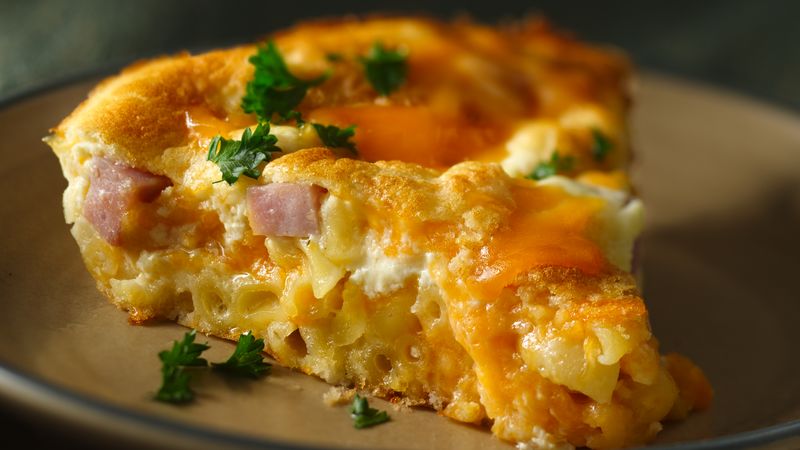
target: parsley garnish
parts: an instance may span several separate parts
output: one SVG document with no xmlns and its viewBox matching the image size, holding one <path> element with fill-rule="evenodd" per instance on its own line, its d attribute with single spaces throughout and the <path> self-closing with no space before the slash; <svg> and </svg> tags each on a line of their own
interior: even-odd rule
<svg viewBox="0 0 800 450">
<path fill-rule="evenodd" d="M 343 60 L 344 59 L 343 55 L 339 53 L 331 52 L 332 53 L 327 53 L 325 56 L 326 60 L 330 62 L 338 62 Z"/>
<path fill-rule="evenodd" d="M 357 152 L 355 143 L 349 140 L 355 135 L 355 125 L 352 125 L 343 129 L 341 129 L 333 125 L 324 125 L 313 123 L 313 126 L 324 145 L 333 148 L 346 148 L 357 154 Z"/>
<path fill-rule="evenodd" d="M 376 91 L 381 95 L 386 96 L 404 82 L 407 74 L 407 55 L 398 51 L 388 50 L 384 48 L 382 42 L 375 42 L 366 57 L 360 58 L 365 70 L 366 77 Z"/>
<path fill-rule="evenodd" d="M 226 362 L 222 363 L 213 363 L 212 366 L 216 369 L 234 375 L 255 378 L 267 374 L 271 367 L 271 365 L 263 361 L 263 355 L 264 343 L 263 339 L 256 339 L 249 331 L 240 335 L 234 352 Z"/>
<path fill-rule="evenodd" d="M 188 403 L 194 399 L 194 393 L 189 386 L 189 382 L 191 378 L 182 368 L 174 366 L 164 365 L 162 368 L 162 384 L 154 399 L 164 402 L 171 403 Z"/>
<path fill-rule="evenodd" d="M 602 162 L 609 151 L 612 149 L 613 145 L 609 138 L 601 131 L 593 127 L 592 132 L 593 144 L 591 150 L 592 155 L 595 161 Z"/>
<path fill-rule="evenodd" d="M 241 103 L 242 109 L 248 113 L 255 113 L 261 121 L 271 121 L 276 114 L 283 120 L 295 119 L 299 124 L 303 122 L 300 113 L 295 110 L 305 96 L 308 89 L 321 83 L 327 78 L 327 74 L 308 80 L 299 79 L 290 73 L 283 59 L 274 42 L 270 41 L 264 46 L 259 46 L 256 54 L 249 58 L 249 62 L 255 66 L 254 79 L 247 84 L 246 91 Z"/>
<path fill-rule="evenodd" d="M 222 180 L 216 181 L 226 181 L 230 186 L 242 175 L 257 179 L 261 173 L 259 166 L 262 162 L 270 160 L 270 153 L 282 150 L 276 146 L 277 138 L 270 133 L 270 127 L 268 123 L 259 123 L 254 132 L 251 132 L 250 128 L 245 129 L 240 140 L 228 140 L 218 135 L 211 140 L 207 159 L 217 164 L 222 172 Z"/>
<path fill-rule="evenodd" d="M 194 400 L 194 394 L 189 385 L 191 378 L 184 368 L 189 367 L 195 367 L 204 368 L 208 367 L 208 362 L 199 355 L 210 347 L 206 344 L 195 344 L 196 331 L 186 332 L 182 341 L 175 341 L 171 350 L 159 352 L 159 357 L 162 362 L 162 385 L 155 397 L 156 400 L 172 403 L 186 403 Z M 264 348 L 264 339 L 255 339 L 252 333 L 248 331 L 240 336 L 233 354 L 226 362 L 212 364 L 213 368 L 229 374 L 254 378 L 267 374 L 272 365 L 264 362 L 262 352 Z"/>
<path fill-rule="evenodd" d="M 354 427 L 360 429 L 374 426 L 391 420 L 385 411 L 380 411 L 369 407 L 367 399 L 356 394 L 350 409 L 351 415 L 354 421 Z"/>
<path fill-rule="evenodd" d="M 196 335 L 196 330 L 188 331 L 184 336 L 183 341 L 175 341 L 170 351 L 163 351 L 159 353 L 159 357 L 164 364 L 176 366 L 205 366 L 209 363 L 204 359 L 199 357 L 202 352 L 210 348 L 207 344 L 200 344 L 194 343 Z"/>
<path fill-rule="evenodd" d="M 162 362 L 162 385 L 155 397 L 159 401 L 174 403 L 185 403 L 194 399 L 194 393 L 189 386 L 190 375 L 184 371 L 184 367 L 204 367 L 208 364 L 206 360 L 200 357 L 201 353 L 210 347 L 205 344 L 199 344 L 193 343 L 197 333 L 193 330 L 186 333 L 182 341 L 175 341 L 171 350 L 160 352 L 158 356 Z"/>
<path fill-rule="evenodd" d="M 574 158 L 571 156 L 566 156 L 562 158 L 556 150 L 552 155 L 550 161 L 546 162 L 540 162 L 530 174 L 526 178 L 537 180 L 541 180 L 548 177 L 571 170 L 574 164 Z"/>
</svg>

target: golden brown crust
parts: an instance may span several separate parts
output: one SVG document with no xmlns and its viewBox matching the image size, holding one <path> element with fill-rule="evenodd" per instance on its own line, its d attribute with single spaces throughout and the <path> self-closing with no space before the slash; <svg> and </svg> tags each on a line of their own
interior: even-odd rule
<svg viewBox="0 0 800 450">
<path fill-rule="evenodd" d="M 157 164 L 164 149 L 186 145 L 187 141 L 186 111 L 197 105 L 203 105 L 224 115 L 233 114 L 238 107 L 238 102 L 231 102 L 232 98 L 240 96 L 247 79 L 252 75 L 252 70 L 246 60 L 254 51 L 253 45 L 233 49 L 208 53 L 201 56 L 191 56 L 186 53 L 138 63 L 124 70 L 120 75 L 107 79 L 92 91 L 87 99 L 54 130 L 57 140 L 71 131 L 96 132 L 97 136 L 86 136 L 87 140 L 96 139 L 115 148 L 116 157 L 130 165 L 159 174 L 166 172 Z"/>
<path fill-rule="evenodd" d="M 317 148 L 292 153 L 270 163 L 265 173 L 270 181 L 312 183 L 323 187 L 336 196 L 343 198 L 354 198 L 360 203 L 368 205 L 379 216 L 408 219 L 416 223 L 437 222 L 459 223 L 463 215 L 473 210 L 502 212 L 505 216 L 513 209 L 513 202 L 509 191 L 510 179 L 498 166 L 467 162 L 453 167 L 443 173 L 417 165 L 396 161 L 382 161 L 371 163 L 345 158 L 337 158 L 329 149 Z M 481 235 L 486 236 L 491 228 L 498 225 L 499 217 L 491 219 L 488 214 L 482 214 L 474 221 L 482 227 Z M 480 196 L 483 191 L 485 202 L 478 208 L 473 200 L 475 196 Z"/>
<path fill-rule="evenodd" d="M 358 59 L 377 39 L 410 50 L 408 83 L 382 102 L 399 105 L 435 104 L 448 114 L 478 125 L 492 122 L 497 127 L 515 120 L 556 115 L 573 105 L 589 102 L 603 105 L 621 125 L 626 101 L 627 61 L 619 55 L 594 49 L 555 32 L 541 20 L 534 20 L 500 31 L 465 21 L 443 24 L 426 19 L 390 18 L 365 20 L 351 19 L 308 23 L 274 36 L 292 72 L 301 77 L 309 77 L 328 72 L 332 76 L 322 85 L 311 89 L 299 109 L 305 114 L 336 105 L 370 104 L 379 98 L 367 83 Z M 256 122 L 254 117 L 247 118 L 238 107 L 246 85 L 254 71 L 247 58 L 255 53 L 255 46 L 248 45 L 194 56 L 185 53 L 137 63 L 101 83 L 75 111 L 54 129 L 55 139 L 62 139 L 72 131 L 97 133 L 87 137 L 114 146 L 116 156 L 133 166 L 159 174 L 168 173 L 168 167 L 159 159 L 164 149 L 186 145 L 188 141 L 187 113 L 200 107 L 220 119 L 249 124 Z M 602 166 L 619 168 L 627 159 L 623 147 Z M 333 67 L 324 57 L 331 52 L 343 53 L 349 58 Z"/>
</svg>

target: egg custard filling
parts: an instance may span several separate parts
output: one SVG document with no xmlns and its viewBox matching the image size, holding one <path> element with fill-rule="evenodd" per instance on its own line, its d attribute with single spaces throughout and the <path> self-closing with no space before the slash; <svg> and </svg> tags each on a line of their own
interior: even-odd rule
<svg viewBox="0 0 800 450">
<path fill-rule="evenodd" d="M 498 438 L 536 448 L 580 446 L 611 448 L 640 444 L 654 437 L 666 419 L 679 419 L 710 404 L 711 389 L 701 371 L 682 355 L 661 356 L 633 272 L 633 245 L 643 226 L 642 205 L 630 189 L 626 173 L 630 155 L 625 126 L 629 66 L 622 55 L 584 45 L 535 20 L 498 29 L 467 22 L 441 23 L 426 19 L 395 18 L 312 22 L 275 34 L 268 46 L 246 46 L 194 56 L 179 55 L 136 64 L 103 83 L 48 137 L 69 183 L 64 195 L 65 215 L 88 268 L 103 293 L 136 323 L 166 318 L 208 334 L 234 339 L 248 330 L 266 342 L 265 350 L 278 362 L 338 385 L 352 386 L 410 404 L 427 405 L 455 420 L 489 426 Z"/>
</svg>

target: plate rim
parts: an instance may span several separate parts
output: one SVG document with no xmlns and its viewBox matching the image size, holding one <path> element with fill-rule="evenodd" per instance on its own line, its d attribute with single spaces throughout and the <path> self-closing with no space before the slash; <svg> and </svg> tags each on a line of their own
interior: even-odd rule
<svg viewBox="0 0 800 450">
<path fill-rule="evenodd" d="M 144 427 L 151 437 L 157 435 L 177 437 L 184 446 L 195 440 L 201 440 L 208 444 L 234 445 L 238 448 L 267 448 L 281 450 L 321 450 L 334 447 L 321 447 L 310 445 L 298 445 L 283 441 L 272 439 L 260 438 L 203 427 L 117 405 L 45 380 L 38 376 L 17 368 L 0 358 L 0 397 L 4 402 L 11 403 L 33 410 L 44 413 L 49 417 L 56 419 L 61 418 L 67 432 L 74 432 L 76 427 L 100 431 L 104 437 L 119 436 L 110 429 L 98 426 L 104 422 L 111 425 L 116 429 L 130 428 L 125 425 L 134 425 L 137 429 Z M 134 430 L 130 429 L 128 433 L 124 433 L 124 439 L 130 443 L 142 442 L 150 446 L 159 445 L 146 437 L 136 436 Z M 54 402 L 60 402 L 64 411 L 56 412 L 46 407 Z M 81 413 L 88 413 L 94 417 L 89 417 Z"/>
<path fill-rule="evenodd" d="M 123 429 L 131 425 L 145 429 L 152 435 L 177 438 L 181 444 L 186 445 L 199 439 L 238 448 L 268 448 L 280 450 L 318 450 L 342 448 L 307 445 L 295 445 L 291 443 L 201 427 L 169 418 L 146 413 L 110 403 L 47 381 L 35 375 L 16 368 L 0 358 L 0 396 L 4 401 L 14 403 L 35 411 L 43 412 L 52 417 L 65 419 L 71 432 L 75 432 L 75 426 L 100 431 L 106 436 L 113 434 L 108 428 L 103 429 L 83 414 L 66 415 L 53 412 L 46 407 L 50 402 L 59 401 L 69 410 L 86 412 L 96 415 L 103 421 Z M 639 447 L 644 450 L 708 450 L 748 448 L 752 446 L 773 443 L 781 439 L 800 435 L 800 419 L 784 423 L 709 439 Z M 129 444 L 138 440 L 151 445 L 158 444 L 140 436 L 135 439 L 133 429 L 124 435 Z M 37 396 L 42 396 L 41 400 L 37 401 Z"/>
<path fill-rule="evenodd" d="M 61 419 L 60 426 L 73 436 L 80 429 L 99 431 L 105 439 L 111 436 L 124 437 L 128 444 L 135 443 L 154 445 L 159 443 L 137 435 L 129 428 L 133 426 L 147 432 L 147 436 L 177 439 L 176 443 L 183 446 L 199 441 L 238 448 L 272 448 L 282 450 L 320 450 L 338 448 L 306 445 L 206 428 L 166 417 L 149 414 L 94 398 L 89 395 L 63 387 L 23 370 L 0 358 L 0 400 L 26 408 L 23 420 L 30 423 L 30 412 L 42 413 L 52 419 Z M 648 450 L 703 450 L 738 449 L 773 443 L 786 438 L 800 436 L 800 418 L 774 425 L 707 439 L 636 447 Z M 789 120 L 800 118 L 798 112 L 784 105 L 772 103 L 753 95 L 704 81 L 640 66 L 635 76 L 636 83 L 643 79 L 657 80 L 658 82 L 703 91 L 718 97 L 727 97 L 751 107 L 757 107 Z M 14 92 L 0 97 L 0 113 L 22 102 L 79 84 L 112 76 L 131 62 L 100 65 Z M 59 401 L 65 410 L 80 411 L 94 415 L 93 421 L 85 414 L 67 414 L 63 411 L 59 413 L 46 406 Z M 114 427 L 101 427 L 98 419 Z M 118 433 L 128 428 L 128 432 Z"/>
</svg>

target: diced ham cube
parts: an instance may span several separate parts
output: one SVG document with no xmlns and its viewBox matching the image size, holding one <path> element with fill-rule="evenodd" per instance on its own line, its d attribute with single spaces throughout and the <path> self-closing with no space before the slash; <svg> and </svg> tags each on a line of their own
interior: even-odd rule
<svg viewBox="0 0 800 450">
<path fill-rule="evenodd" d="M 320 199 L 323 189 L 317 186 L 295 183 L 274 183 L 247 188 L 247 200 L 248 216 L 251 228 L 256 235 L 273 236 L 304 237 L 318 232 L 319 228 L 318 214 Z"/>
<path fill-rule="evenodd" d="M 88 190 L 83 209 L 83 215 L 89 221 L 104 240 L 113 245 L 122 245 L 123 223 L 126 213 L 140 203 L 149 203 L 156 199 L 161 191 L 172 184 L 169 178 L 118 164 L 101 157 L 94 157 L 91 162 L 90 186 Z"/>
</svg>

